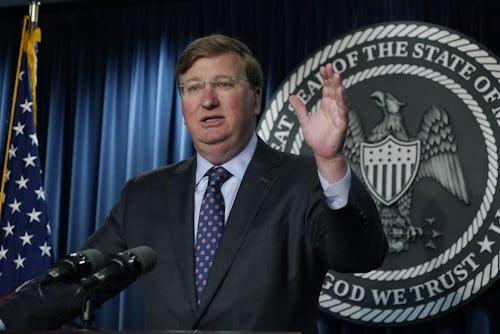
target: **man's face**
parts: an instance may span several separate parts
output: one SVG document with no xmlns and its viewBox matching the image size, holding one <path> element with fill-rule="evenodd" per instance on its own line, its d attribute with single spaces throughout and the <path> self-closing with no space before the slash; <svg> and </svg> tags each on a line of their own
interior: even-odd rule
<svg viewBox="0 0 500 334">
<path fill-rule="evenodd" d="M 246 77 L 243 62 L 236 53 L 227 53 L 211 57 L 199 58 L 180 78 L 180 83 L 184 85 L 184 93 L 182 97 L 182 106 L 184 121 L 190 133 L 196 149 L 200 154 L 210 161 L 211 156 L 218 156 L 212 163 L 220 164 L 228 160 L 241 151 L 249 140 L 255 128 L 255 118 L 260 112 L 261 91 L 252 89 Z M 213 87 L 210 82 L 229 83 L 231 84 L 217 87 Z"/>
</svg>

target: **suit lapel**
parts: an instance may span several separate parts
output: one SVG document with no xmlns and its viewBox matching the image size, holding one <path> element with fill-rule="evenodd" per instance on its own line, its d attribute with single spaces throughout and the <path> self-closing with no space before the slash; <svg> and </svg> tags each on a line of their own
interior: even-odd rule
<svg viewBox="0 0 500 334">
<path fill-rule="evenodd" d="M 197 305 L 194 283 L 194 237 L 193 226 L 194 188 L 196 165 L 196 159 L 192 158 L 177 168 L 175 172 L 179 174 L 167 184 L 167 188 L 175 190 L 168 192 L 173 195 L 167 199 L 169 204 L 168 213 L 172 218 L 169 223 L 170 234 L 174 248 L 176 261 L 179 268 L 184 286 L 185 292 L 188 297 L 193 313 L 196 313 Z"/>
<path fill-rule="evenodd" d="M 217 291 L 239 250 L 248 230 L 254 219 L 262 203 L 267 195 L 279 173 L 277 166 L 279 165 L 279 159 L 275 152 L 259 140 L 256 151 L 245 173 L 227 222 L 224 231 L 224 233 L 217 250 L 216 258 L 211 269 L 205 290 L 202 298 L 202 302 L 198 309 L 198 320 L 202 315 Z"/>
</svg>

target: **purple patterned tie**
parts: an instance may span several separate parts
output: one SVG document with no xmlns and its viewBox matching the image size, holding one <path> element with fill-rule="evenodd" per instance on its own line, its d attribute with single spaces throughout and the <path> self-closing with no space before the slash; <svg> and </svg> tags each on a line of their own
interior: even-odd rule
<svg viewBox="0 0 500 334">
<path fill-rule="evenodd" d="M 200 304 L 202 295 L 206 284 L 209 272 L 215 257 L 215 253 L 224 228 L 225 210 L 224 198 L 221 192 L 221 186 L 232 174 L 221 166 L 211 168 L 206 174 L 209 178 L 207 188 L 202 200 L 199 217 L 195 257 L 195 266 L 196 288 L 198 304 Z"/>
</svg>

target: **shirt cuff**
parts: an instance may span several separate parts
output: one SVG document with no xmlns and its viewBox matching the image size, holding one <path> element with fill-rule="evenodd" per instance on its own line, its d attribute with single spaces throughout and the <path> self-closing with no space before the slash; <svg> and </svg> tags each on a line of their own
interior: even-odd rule
<svg viewBox="0 0 500 334">
<path fill-rule="evenodd" d="M 334 210 L 342 208 L 347 205 L 350 187 L 351 185 L 351 169 L 348 164 L 346 175 L 340 180 L 330 185 L 326 179 L 322 177 L 318 170 L 319 179 L 325 195 L 327 203 L 329 208 Z"/>
</svg>

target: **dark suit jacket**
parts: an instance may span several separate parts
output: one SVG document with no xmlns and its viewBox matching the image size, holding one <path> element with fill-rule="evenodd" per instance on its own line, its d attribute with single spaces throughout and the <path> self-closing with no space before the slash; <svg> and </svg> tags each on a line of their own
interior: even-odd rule
<svg viewBox="0 0 500 334">
<path fill-rule="evenodd" d="M 132 179 L 125 186 L 120 200 L 110 213 L 102 227 L 89 239 L 85 247 L 97 248 L 109 254 L 146 244 L 156 251 L 158 259 L 156 269 L 139 279 L 144 296 L 146 328 L 162 330 L 235 330 L 300 331 L 304 333 L 316 333 L 316 317 L 318 298 L 324 276 L 329 268 L 342 272 L 360 272 L 375 269 L 382 264 L 387 247 L 375 205 L 357 177 L 353 174 L 348 205 L 340 210 L 329 210 L 325 202 L 313 158 L 276 152 L 260 141 L 243 179 L 225 228 L 200 306 L 196 303 L 194 271 L 193 211 L 196 162 L 194 158 L 150 172 Z M 0 303 L 0 314 L 9 328 L 15 328 L 18 321 L 42 327 L 58 325 L 62 320 L 52 318 L 42 326 L 37 322 L 48 317 L 45 313 L 57 311 L 61 318 L 75 316 L 79 309 L 77 297 L 67 312 L 52 303 L 30 319 L 20 319 L 4 305 Z M 54 302 L 66 287 L 47 291 L 48 299 Z M 68 308 L 67 297 L 63 307 Z"/>
</svg>

